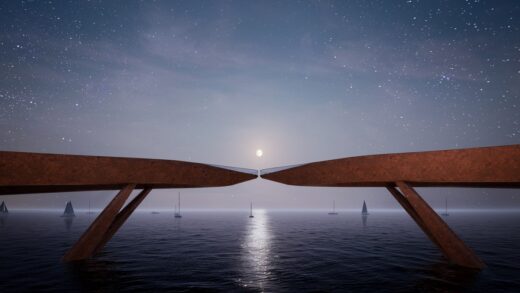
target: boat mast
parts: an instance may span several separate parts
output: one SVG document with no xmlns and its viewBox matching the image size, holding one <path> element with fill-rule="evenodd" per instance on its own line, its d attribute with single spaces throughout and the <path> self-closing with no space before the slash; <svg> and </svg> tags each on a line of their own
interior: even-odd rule
<svg viewBox="0 0 520 293">
<path fill-rule="evenodd" d="M 254 218 L 252 211 L 252 200 L 250 203 L 250 213 L 249 218 Z"/>
</svg>

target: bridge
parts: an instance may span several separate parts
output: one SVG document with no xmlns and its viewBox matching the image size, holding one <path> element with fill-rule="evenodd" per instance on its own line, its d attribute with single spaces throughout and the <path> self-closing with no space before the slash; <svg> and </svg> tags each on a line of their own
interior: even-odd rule
<svg viewBox="0 0 520 293">
<path fill-rule="evenodd" d="M 386 188 L 451 263 L 458 266 L 480 269 L 485 266 L 475 253 L 468 247 L 416 191 L 415 187 L 473 187 L 520 188 L 520 145 L 502 146 L 421 152 L 373 155 L 354 157 L 261 170 L 260 177 L 289 185 L 333 187 L 379 187 Z M 228 186 L 257 178 L 259 171 L 181 161 L 148 159 L 13 152 L 0 152 L 0 195 L 13 194 L 100 190 L 120 190 L 117 194 L 64 256 L 63 260 L 67 262 L 87 259 L 99 252 L 152 190 L 160 188 L 184 188 Z M 124 206 L 132 191 L 141 190 L 136 197 Z"/>
</svg>

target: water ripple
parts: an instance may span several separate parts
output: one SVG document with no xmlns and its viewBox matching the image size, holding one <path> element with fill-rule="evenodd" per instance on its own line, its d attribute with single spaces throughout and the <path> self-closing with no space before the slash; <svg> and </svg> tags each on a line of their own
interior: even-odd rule
<svg viewBox="0 0 520 293">
<path fill-rule="evenodd" d="M 249 219 L 246 213 L 215 213 L 188 212 L 179 220 L 166 213 L 155 215 L 140 213 L 133 215 L 96 258 L 82 263 L 62 264 L 59 259 L 88 226 L 93 217 L 79 215 L 73 221 L 65 222 L 59 216 L 48 213 L 13 213 L 0 224 L 0 282 L 0 292 L 39 291 L 89 291 L 102 292 L 125 291 L 154 291 L 161 290 L 179 292 L 205 291 L 284 292 L 339 291 L 373 292 L 380 291 L 411 292 L 495 291 L 515 291 L 520 285 L 518 274 L 520 267 L 520 216 L 513 214 L 451 214 L 448 223 L 483 259 L 489 267 L 479 273 L 449 266 L 436 248 L 408 216 L 398 213 L 373 213 L 364 220 L 357 214 L 344 213 L 332 218 L 325 213 L 304 213 L 256 212 L 254 219 Z"/>
</svg>

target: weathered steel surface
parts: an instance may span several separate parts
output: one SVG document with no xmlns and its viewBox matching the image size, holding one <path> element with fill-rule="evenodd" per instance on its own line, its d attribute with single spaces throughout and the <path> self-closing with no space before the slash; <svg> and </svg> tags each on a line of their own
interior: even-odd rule
<svg viewBox="0 0 520 293">
<path fill-rule="evenodd" d="M 477 256 L 450 228 L 440 217 L 411 186 L 404 182 L 395 182 L 401 191 L 397 191 L 394 187 L 389 187 L 389 190 L 430 239 L 435 243 L 450 262 L 459 266 L 470 268 L 479 269 L 483 268 L 484 264 Z"/>
<path fill-rule="evenodd" d="M 414 186 L 450 186 L 473 187 L 520 187 L 520 145 L 504 146 L 421 152 L 374 155 L 346 158 L 305 164 L 287 168 L 276 168 L 274 172 L 270 170 L 261 170 L 261 177 L 270 180 L 291 185 L 312 186 L 334 186 L 385 187 L 399 181 L 405 181 Z"/>
<path fill-rule="evenodd" d="M 64 255 L 63 260 L 67 262 L 86 259 L 93 255 L 97 247 L 99 246 L 110 227 L 113 223 L 118 213 L 131 193 L 135 188 L 135 184 L 129 184 L 124 187 L 114 198 L 94 221 L 70 250 Z"/>
<path fill-rule="evenodd" d="M 98 190 L 118 190 L 130 183 L 136 184 L 136 188 L 175 188 L 227 186 L 257 178 L 256 170 L 245 170 L 241 172 L 233 169 L 197 163 L 167 160 L 90 156 L 30 153 L 13 152 L 0 152 L 0 195 L 7 194 Z"/>
<path fill-rule="evenodd" d="M 119 212 L 112 223 L 92 254 L 96 254 L 101 251 L 106 244 L 113 236 L 125 222 L 146 197 L 150 193 L 152 189 L 148 188 L 143 190 L 129 203 Z"/>
<path fill-rule="evenodd" d="M 412 218 L 432 241 L 436 244 L 450 262 L 460 266 L 479 269 L 485 265 L 475 254 L 449 227 L 437 214 L 419 195 L 411 186 L 450 186 L 473 187 L 520 187 L 520 145 L 504 146 L 423 152 L 363 156 L 347 158 L 265 170 L 261 170 L 261 177 L 269 180 L 292 185 L 310 186 L 355 187 L 386 187 Z M 396 184 L 401 191 L 396 189 Z"/>
<path fill-rule="evenodd" d="M 433 242 L 438 246 L 439 246 L 439 244 L 436 239 L 433 236 L 428 229 L 427 225 L 425 224 L 420 216 L 410 203 L 405 197 L 396 187 L 389 185 L 387 189 L 399 203 L 411 217 L 424 232 L 430 239 Z"/>
</svg>

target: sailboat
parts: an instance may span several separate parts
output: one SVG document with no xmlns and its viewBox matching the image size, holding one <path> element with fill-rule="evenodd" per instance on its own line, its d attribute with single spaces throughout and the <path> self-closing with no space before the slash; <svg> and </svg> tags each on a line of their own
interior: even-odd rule
<svg viewBox="0 0 520 293">
<path fill-rule="evenodd" d="M 75 215 L 73 207 L 71 203 L 71 201 L 68 201 L 65 208 L 64 213 L 63 212 L 62 217 L 75 217 Z"/>
<path fill-rule="evenodd" d="M 91 211 L 91 201 L 89 198 L 89 205 L 87 214 L 92 214 L 95 213 Z"/>
<path fill-rule="evenodd" d="M 327 213 L 330 215 L 338 215 L 338 214 L 335 210 L 335 199 L 333 202 L 333 208 L 332 212 Z"/>
<path fill-rule="evenodd" d="M 441 214 L 443 215 L 441 216 L 449 216 L 448 209 L 447 197 L 445 200 L 445 212 Z"/>
<path fill-rule="evenodd" d="M 365 216 L 369 215 L 366 204 L 365 200 L 363 203 L 362 210 L 362 215 Z"/>
<path fill-rule="evenodd" d="M 7 214 L 8 212 L 7 206 L 6 206 L 5 202 L 2 202 L 0 206 L 0 214 Z"/>
<path fill-rule="evenodd" d="M 179 210 L 175 211 L 174 217 L 177 218 L 182 218 L 182 216 L 180 212 L 181 207 L 180 200 L 180 191 L 178 194 L 178 209 Z"/>
<path fill-rule="evenodd" d="M 250 213 L 249 218 L 254 218 L 252 211 L 252 201 L 250 204 Z"/>
</svg>

